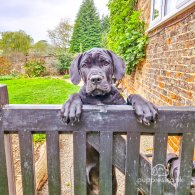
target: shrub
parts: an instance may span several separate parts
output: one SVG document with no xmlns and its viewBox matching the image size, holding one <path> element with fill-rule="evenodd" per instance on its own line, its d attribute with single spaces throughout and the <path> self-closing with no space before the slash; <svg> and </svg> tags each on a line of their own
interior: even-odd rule
<svg viewBox="0 0 195 195">
<path fill-rule="evenodd" d="M 144 59 L 145 55 L 145 50 L 148 40 L 147 36 L 145 33 L 145 23 L 142 19 L 141 15 L 141 11 L 136 11 L 137 0 L 109 0 L 110 20 L 110 28 L 108 33 L 107 42 L 107 47 L 115 52 L 121 56 L 125 60 L 127 65 L 126 70 L 127 74 L 131 74 L 134 69 L 139 62 Z"/>
<path fill-rule="evenodd" d="M 140 16 L 141 12 L 135 11 L 134 11 L 130 17 L 129 22 L 129 24 L 125 30 L 125 32 L 124 36 L 121 36 L 120 41 L 119 48 L 118 46 L 118 51 L 123 58 L 125 59 L 127 66 L 126 65 L 126 70 L 127 74 L 131 74 L 135 68 L 138 63 L 144 59 L 145 55 L 145 49 L 148 42 L 148 38 L 146 34 L 145 36 L 145 23 L 141 20 Z"/>
<path fill-rule="evenodd" d="M 67 75 L 64 75 L 64 79 L 70 79 L 70 75 L 69 74 L 65 74 Z"/>
<path fill-rule="evenodd" d="M 73 54 L 69 53 L 62 53 L 64 54 L 59 54 L 57 55 L 58 63 L 57 62 L 56 66 L 60 74 L 69 74 L 69 68 L 72 61 L 74 57 Z"/>
<path fill-rule="evenodd" d="M 44 76 L 46 69 L 44 65 L 45 64 L 44 60 L 30 59 L 32 60 L 30 60 L 24 65 L 25 73 L 28 77 L 35 77 Z"/>
<path fill-rule="evenodd" d="M 0 75 L 6 75 L 10 74 L 12 69 L 12 65 L 10 61 L 6 58 L 4 57 L 0 57 Z"/>
<path fill-rule="evenodd" d="M 11 80 L 16 78 L 17 76 L 13 74 L 9 75 L 5 75 L 1 76 L 0 77 L 1 82 L 3 80 Z"/>
</svg>

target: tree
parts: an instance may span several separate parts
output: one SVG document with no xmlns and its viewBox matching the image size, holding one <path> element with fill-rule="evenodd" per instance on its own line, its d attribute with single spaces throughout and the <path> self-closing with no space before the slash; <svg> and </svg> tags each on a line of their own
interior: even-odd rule
<svg viewBox="0 0 195 195">
<path fill-rule="evenodd" d="M 101 47 L 107 47 L 108 43 L 108 34 L 110 26 L 109 21 L 109 16 L 106 15 L 106 16 L 103 15 L 101 19 Z"/>
<path fill-rule="evenodd" d="M 3 51 L 3 54 L 8 54 L 12 53 L 17 52 L 25 53 L 26 54 L 30 48 L 33 41 L 33 39 L 23 31 L 18 31 L 14 32 L 2 32 L 1 35 L 2 38 L 0 40 L 0 49 L 4 50 Z"/>
<path fill-rule="evenodd" d="M 94 47 L 100 47 L 101 39 L 101 28 L 99 16 L 98 14 L 95 6 L 93 0 L 84 0 L 80 8 L 75 21 L 73 32 L 71 39 L 70 50 L 71 51 L 75 53 L 77 52 L 81 52 L 85 51 Z"/>
<path fill-rule="evenodd" d="M 103 31 L 104 32 L 108 32 L 110 27 L 109 20 L 109 16 L 108 15 L 104 16 L 104 14 L 101 19 L 101 33 Z"/>
<path fill-rule="evenodd" d="M 37 42 L 36 42 L 32 47 L 30 51 L 30 52 L 34 54 L 43 55 L 47 54 L 50 47 L 50 46 L 47 42 L 46 40 L 41 40 Z"/>
<path fill-rule="evenodd" d="M 48 30 L 48 33 L 49 37 L 56 48 L 60 50 L 67 51 L 69 47 L 70 43 L 70 40 L 73 27 L 69 22 L 70 21 L 63 19 L 65 20 L 63 20 L 58 24 L 54 30 Z"/>
</svg>

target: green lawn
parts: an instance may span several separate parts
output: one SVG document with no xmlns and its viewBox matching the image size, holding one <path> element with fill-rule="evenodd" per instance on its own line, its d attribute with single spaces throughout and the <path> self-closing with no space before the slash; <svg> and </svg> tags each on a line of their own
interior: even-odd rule
<svg viewBox="0 0 195 195">
<path fill-rule="evenodd" d="M 70 94 L 77 92 L 79 89 L 79 87 L 73 85 L 64 81 L 64 80 L 48 78 L 21 78 L 23 79 L 0 80 L 0 84 L 5 84 L 8 86 L 9 100 L 10 104 L 62 104 L 68 98 Z"/>
</svg>

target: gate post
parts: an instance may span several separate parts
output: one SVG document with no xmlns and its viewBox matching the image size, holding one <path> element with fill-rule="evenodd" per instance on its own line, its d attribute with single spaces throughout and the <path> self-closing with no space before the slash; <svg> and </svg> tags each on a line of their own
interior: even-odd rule
<svg viewBox="0 0 195 195">
<path fill-rule="evenodd" d="M 16 195 L 15 177 L 14 166 L 13 158 L 12 147 L 12 138 L 10 134 L 4 134 L 4 140 L 5 150 L 6 158 L 7 174 L 8 180 L 9 194 L 12 195 Z M 8 94 L 7 86 L 5 85 L 1 85 L 0 83 L 0 109 L 5 105 L 9 103 Z"/>
</svg>

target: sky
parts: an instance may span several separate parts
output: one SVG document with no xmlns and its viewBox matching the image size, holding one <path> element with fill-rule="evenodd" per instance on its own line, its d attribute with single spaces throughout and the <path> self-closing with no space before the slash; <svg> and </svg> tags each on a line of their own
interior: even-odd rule
<svg viewBox="0 0 195 195">
<path fill-rule="evenodd" d="M 42 40 L 49 40 L 47 30 L 53 30 L 59 23 L 63 19 L 69 19 L 72 24 L 73 24 L 77 13 L 81 4 L 83 0 L 0 0 L 0 32 L 9 31 L 14 31 L 23 30 L 33 38 L 35 42 Z M 108 14 L 108 10 L 106 5 L 108 2 L 108 0 L 94 0 L 95 4 L 100 16 Z"/>
</svg>

